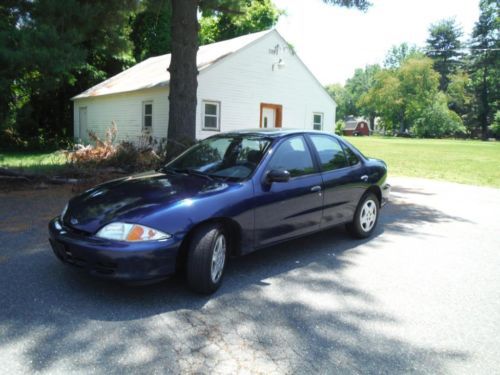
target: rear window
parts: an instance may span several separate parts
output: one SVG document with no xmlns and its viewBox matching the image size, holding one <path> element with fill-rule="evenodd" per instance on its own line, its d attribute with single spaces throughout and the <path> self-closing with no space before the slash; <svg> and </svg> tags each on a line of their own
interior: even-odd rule
<svg viewBox="0 0 500 375">
<path fill-rule="evenodd" d="M 361 157 L 366 158 L 366 157 L 359 149 L 354 146 L 344 138 L 342 138 L 341 141 L 343 148 L 347 151 L 349 148 L 349 151 L 355 155 L 359 162 L 359 155 L 361 155 Z M 355 153 L 354 151 L 351 150 L 355 150 L 357 152 Z M 356 153 L 359 154 L 357 156 Z M 347 157 L 347 154 L 346 155 Z"/>
<path fill-rule="evenodd" d="M 320 160 L 321 166 L 323 171 L 329 171 L 346 167 L 348 165 L 346 159 L 344 152 L 341 146 L 338 141 L 334 138 L 329 136 L 319 135 L 311 135 L 310 138 L 315 147 Z"/>
<path fill-rule="evenodd" d="M 349 167 L 355 165 L 359 163 L 359 159 L 357 155 L 348 147 L 344 145 L 343 146 L 344 150 Z"/>
</svg>

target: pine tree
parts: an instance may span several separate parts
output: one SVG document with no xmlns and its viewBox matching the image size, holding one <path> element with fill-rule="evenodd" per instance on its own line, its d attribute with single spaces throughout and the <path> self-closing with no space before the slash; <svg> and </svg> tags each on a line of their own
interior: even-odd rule
<svg viewBox="0 0 500 375">
<path fill-rule="evenodd" d="M 446 19 L 430 26 L 429 31 L 430 34 L 427 40 L 427 56 L 431 58 L 434 62 L 434 68 L 440 75 L 440 90 L 446 91 L 450 80 L 450 75 L 456 72 L 459 65 L 462 54 L 460 50 L 462 46 L 460 39 L 463 33 L 459 25 L 452 19 Z"/>
<path fill-rule="evenodd" d="M 480 0 L 480 16 L 474 27 L 471 46 L 472 63 L 470 69 L 470 73 L 473 83 L 476 95 L 476 99 L 475 114 L 484 140 L 488 135 L 488 127 L 492 122 L 494 116 L 500 105 L 499 89 L 500 91 L 500 12 L 498 0 Z"/>
</svg>

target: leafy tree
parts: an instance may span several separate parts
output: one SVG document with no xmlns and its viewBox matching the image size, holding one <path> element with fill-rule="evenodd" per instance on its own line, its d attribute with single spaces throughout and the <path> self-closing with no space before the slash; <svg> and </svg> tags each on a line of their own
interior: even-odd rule
<svg viewBox="0 0 500 375">
<path fill-rule="evenodd" d="M 400 67 L 404 61 L 409 58 L 423 55 L 416 45 L 410 45 L 407 43 L 401 43 L 403 44 L 392 46 L 388 52 L 385 58 L 384 63 L 384 67 L 390 69 L 396 69 Z"/>
<path fill-rule="evenodd" d="M 463 114 L 467 112 L 470 105 L 472 101 L 472 96 L 469 91 L 471 83 L 471 80 L 468 74 L 464 70 L 459 70 L 454 74 L 450 76 L 450 81 L 446 92 L 448 96 L 449 100 L 449 104 L 450 108 L 457 112 Z"/>
<path fill-rule="evenodd" d="M 394 70 L 383 70 L 376 74 L 373 87 L 360 98 L 360 104 L 375 108 L 381 120 L 380 122 L 383 129 L 391 133 L 399 130 L 404 131 L 405 126 L 404 115 L 405 111 L 404 100 L 401 89 L 401 83 L 397 74 Z"/>
<path fill-rule="evenodd" d="M 325 87 L 330 96 L 333 98 L 337 105 L 336 110 L 336 116 L 339 120 L 343 120 L 350 114 L 354 113 L 356 110 L 354 103 L 350 94 L 345 87 L 339 84 L 332 84 Z"/>
<path fill-rule="evenodd" d="M 497 111 L 493 122 L 490 126 L 490 130 L 491 132 L 497 139 L 500 138 L 500 111 Z"/>
<path fill-rule="evenodd" d="M 427 56 L 431 58 L 434 62 L 434 68 L 440 75 L 440 90 L 446 91 L 450 80 L 449 76 L 456 71 L 459 65 L 461 56 L 460 50 L 462 46 L 460 39 L 463 34 L 461 28 L 454 19 L 445 19 L 431 25 L 429 29 L 429 36 L 427 40 Z"/>
<path fill-rule="evenodd" d="M 169 70 L 171 76 L 170 85 L 168 138 L 176 143 L 171 143 L 182 147 L 169 147 L 168 157 L 175 155 L 184 145 L 194 141 L 195 137 L 195 125 L 197 78 L 196 56 L 199 43 L 198 38 L 199 23 L 197 17 L 199 8 L 204 16 L 218 14 L 244 13 L 246 6 L 246 0 L 172 0 L 172 55 Z M 323 0 L 325 3 L 347 7 L 354 7 L 365 10 L 371 4 L 366 0 Z"/>
<path fill-rule="evenodd" d="M 356 116 L 361 115 L 368 117 L 370 120 L 370 128 L 373 129 L 376 112 L 375 108 L 371 106 L 368 102 L 360 101 L 361 97 L 373 87 L 375 75 L 381 70 L 380 65 L 370 65 L 362 69 L 356 69 L 354 75 L 346 81 L 346 85 L 333 84 L 326 87 L 326 89 L 337 104 L 337 117 L 340 119 L 344 119 L 350 115 Z"/>
<path fill-rule="evenodd" d="M 270 0 L 245 0 L 243 5 L 245 10 L 244 13 L 224 13 L 216 12 L 205 16 L 200 19 L 200 44 L 207 44 L 236 37 L 243 35 L 268 29 L 275 25 L 279 17 L 283 12 L 278 9 Z"/>
<path fill-rule="evenodd" d="M 449 108 L 458 114 L 466 125 L 470 133 L 472 132 L 473 120 L 471 116 L 472 106 L 475 99 L 472 90 L 472 81 L 467 73 L 462 70 L 458 70 L 457 72 L 449 76 L 450 80 L 446 92 L 448 99 Z"/>
<path fill-rule="evenodd" d="M 361 97 L 373 87 L 376 74 L 382 69 L 378 64 L 366 66 L 364 69 L 356 69 L 353 77 L 347 80 L 346 84 L 346 88 L 353 100 L 356 111 L 350 114 L 356 115 L 360 114 L 368 118 L 370 125 L 370 129 L 374 130 L 374 123 L 376 115 L 376 108 L 369 103 L 361 100 Z"/>
<path fill-rule="evenodd" d="M 405 109 L 404 118 L 405 118 L 403 131 L 410 128 L 416 119 L 420 117 L 421 113 L 425 108 L 430 106 L 436 98 L 438 92 L 439 74 L 434 70 L 432 61 L 428 58 L 411 58 L 405 61 L 397 73 L 400 83 L 400 88 Z"/>
<path fill-rule="evenodd" d="M 375 75 L 373 87 L 360 99 L 360 103 L 373 107 L 380 116 L 383 128 L 387 131 L 404 133 L 412 130 L 416 136 L 429 136 L 438 137 L 458 133 L 464 129 L 459 115 L 447 108 L 447 97 L 438 90 L 439 80 L 439 74 L 433 70 L 432 60 L 426 57 L 413 57 L 404 61 L 400 68 L 382 70 Z"/>
<path fill-rule="evenodd" d="M 139 11 L 133 18 L 131 25 L 131 31 L 130 38 L 134 45 L 133 50 L 134 57 L 137 62 L 142 61 L 150 57 L 157 56 L 169 53 L 171 49 L 171 22 L 172 10 L 170 0 L 144 0 Z"/>
<path fill-rule="evenodd" d="M 115 74 L 131 63 L 128 21 L 137 4 L 135 0 L 112 0 L 104 2 L 96 2 L 92 0 L 70 0 L 63 2 L 56 0 L 10 0 L 1 3 L 0 12 L 2 16 L 0 38 L 0 57 L 2 64 L 10 73 L 2 71 L 2 79 L 10 80 L 10 85 L 6 83 L 10 95 L 5 95 L 8 101 L 6 117 L 6 105 L 1 106 L 3 125 L 6 125 L 5 118 L 10 117 L 23 137 L 37 137 L 42 140 L 48 136 L 66 131 L 69 135 L 72 115 L 72 107 L 70 97 L 111 74 Z"/>
<path fill-rule="evenodd" d="M 493 121 L 494 115 L 500 106 L 500 98 L 499 96 L 500 84 L 500 6 L 497 0 L 480 0 L 480 15 L 479 19 L 476 23 L 472 34 L 471 53 L 472 62 L 469 69 L 473 84 L 476 98 L 476 104 L 474 107 L 474 114 L 478 122 L 481 129 L 483 139 L 486 139 L 488 135 L 488 127 Z"/>
<path fill-rule="evenodd" d="M 465 128 L 461 119 L 456 113 L 448 108 L 446 95 L 441 92 L 439 92 L 434 99 L 433 102 L 424 107 L 418 118 L 415 119 L 412 129 L 413 134 L 418 137 L 433 138 L 437 138 L 449 135 L 460 135 L 465 133 Z"/>
</svg>

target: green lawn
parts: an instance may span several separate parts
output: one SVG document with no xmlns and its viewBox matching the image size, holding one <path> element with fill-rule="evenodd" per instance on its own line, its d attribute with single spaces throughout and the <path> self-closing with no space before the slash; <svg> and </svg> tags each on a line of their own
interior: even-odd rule
<svg viewBox="0 0 500 375">
<path fill-rule="evenodd" d="M 383 159 L 388 165 L 390 175 L 397 176 L 409 176 L 444 180 L 468 184 L 490 186 L 500 188 L 500 142 L 487 142 L 467 140 L 439 140 L 378 137 L 346 137 L 346 139 L 354 145 L 367 156 Z"/>
<path fill-rule="evenodd" d="M 399 138 L 371 137 L 347 137 L 345 138 L 357 147 L 367 156 L 380 158 L 387 162 L 389 169 L 389 174 L 393 176 L 410 176 L 451 181 L 468 184 L 490 186 L 500 188 L 500 142 L 489 142 L 461 140 L 430 140 Z M 65 163 L 65 158 L 62 154 L 52 153 L 0 153 L 0 166 L 20 168 L 31 173 L 45 173 L 51 171 L 64 169 Z"/>
<path fill-rule="evenodd" d="M 63 168 L 66 163 L 66 159 L 64 155 L 60 153 L 25 152 L 17 152 L 13 153 L 9 152 L 5 153 L 0 152 L 0 167 L 20 169 L 28 173 L 43 173 L 56 171 Z"/>
</svg>

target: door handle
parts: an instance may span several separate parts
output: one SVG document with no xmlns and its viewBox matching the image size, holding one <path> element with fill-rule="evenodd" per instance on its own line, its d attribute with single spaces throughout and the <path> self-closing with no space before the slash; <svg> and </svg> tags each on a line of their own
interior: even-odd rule
<svg viewBox="0 0 500 375">
<path fill-rule="evenodd" d="M 362 177 L 361 175 L 361 180 L 365 182 L 368 180 L 368 175 L 363 175 Z"/>
<path fill-rule="evenodd" d="M 317 185 L 312 187 L 311 187 L 310 191 L 313 192 L 317 192 L 321 191 L 321 186 Z"/>
</svg>

